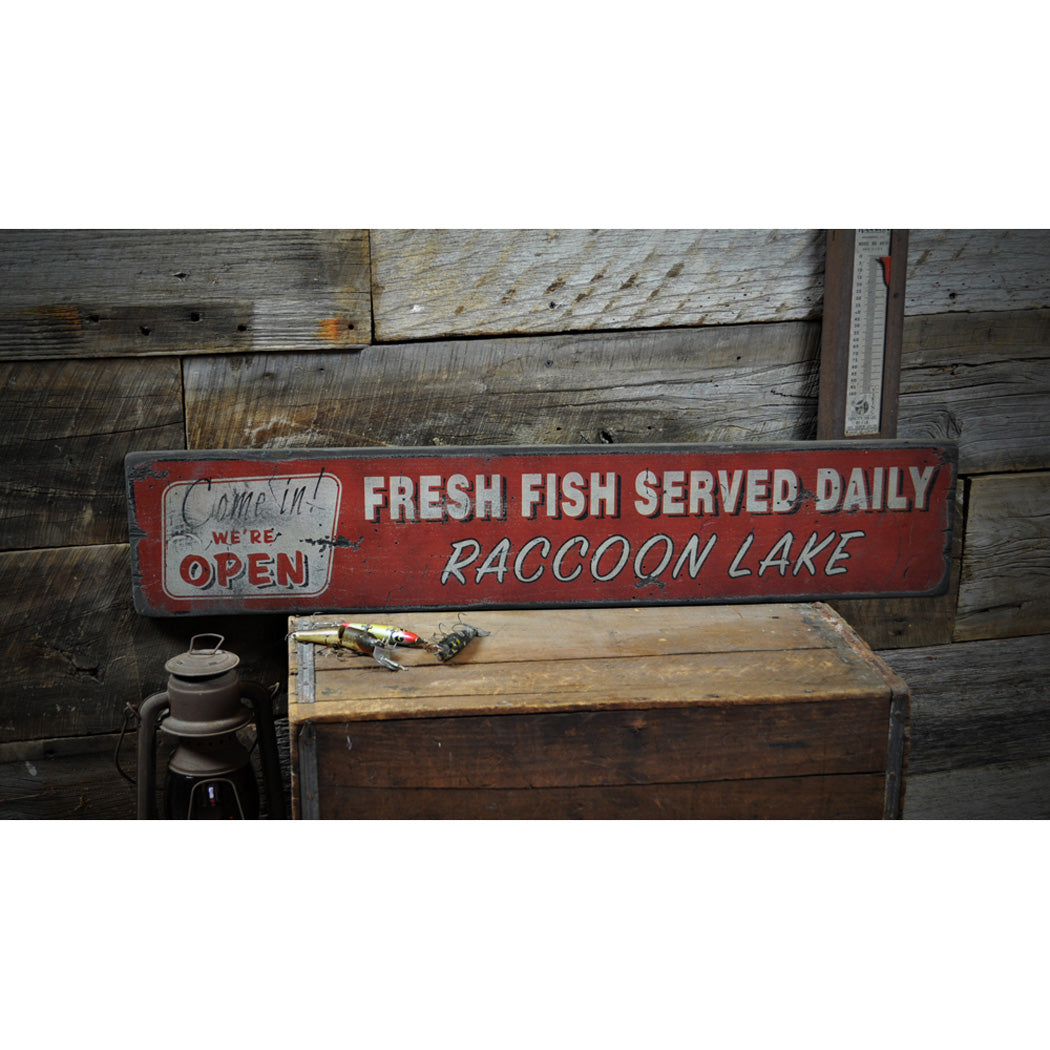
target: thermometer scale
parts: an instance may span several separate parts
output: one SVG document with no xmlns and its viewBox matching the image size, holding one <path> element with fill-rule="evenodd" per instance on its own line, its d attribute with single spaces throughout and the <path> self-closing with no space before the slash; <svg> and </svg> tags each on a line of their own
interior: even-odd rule
<svg viewBox="0 0 1050 1050">
<path fill-rule="evenodd" d="M 879 431 L 883 392 L 883 380 L 890 241 L 891 230 L 856 230 L 853 258 L 853 272 L 844 429 L 845 436 L 877 435 Z"/>
</svg>

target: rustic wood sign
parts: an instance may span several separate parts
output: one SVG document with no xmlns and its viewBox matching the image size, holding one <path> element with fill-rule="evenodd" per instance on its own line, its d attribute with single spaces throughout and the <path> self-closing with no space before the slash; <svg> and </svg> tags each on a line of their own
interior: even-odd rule
<svg viewBox="0 0 1050 1050">
<path fill-rule="evenodd" d="M 776 446 L 563 446 L 133 453 L 126 460 L 135 607 L 148 615 L 488 607 L 642 605 L 936 594 L 947 588 L 957 455 L 954 445 L 928 447 L 906 442 L 814 443 Z"/>
</svg>

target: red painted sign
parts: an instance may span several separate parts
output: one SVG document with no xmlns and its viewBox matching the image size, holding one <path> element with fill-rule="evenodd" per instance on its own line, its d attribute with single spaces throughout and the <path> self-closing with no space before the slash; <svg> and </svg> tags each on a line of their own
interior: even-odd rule
<svg viewBox="0 0 1050 1050">
<path fill-rule="evenodd" d="M 957 455 L 954 445 L 930 447 L 901 442 L 813 443 L 776 446 L 567 446 L 134 453 L 126 461 L 136 609 L 148 615 L 488 607 L 693 603 L 936 594 L 947 588 Z"/>
</svg>

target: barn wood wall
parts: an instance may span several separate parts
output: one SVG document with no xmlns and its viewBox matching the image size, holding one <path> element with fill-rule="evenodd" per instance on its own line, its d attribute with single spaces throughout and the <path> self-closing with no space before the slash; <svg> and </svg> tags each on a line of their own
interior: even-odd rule
<svg viewBox="0 0 1050 1050">
<path fill-rule="evenodd" d="M 112 764 L 125 706 L 164 686 L 163 664 L 198 632 L 219 630 L 241 658 L 244 676 L 285 689 L 283 616 L 150 620 L 132 610 L 123 456 L 131 450 L 379 445 L 780 441 L 815 437 L 824 251 L 823 231 L 7 231 L 0 234 L 0 632 L 5 675 L 0 688 L 0 817 L 131 817 L 135 793 Z M 944 598 L 839 602 L 838 609 L 912 686 L 913 712 L 905 817 L 1050 817 L 1050 235 L 1045 231 L 912 230 L 910 237 L 899 435 L 960 442 L 960 484 L 952 586 Z M 132 767 L 134 747 L 125 741 L 122 765 Z"/>
</svg>

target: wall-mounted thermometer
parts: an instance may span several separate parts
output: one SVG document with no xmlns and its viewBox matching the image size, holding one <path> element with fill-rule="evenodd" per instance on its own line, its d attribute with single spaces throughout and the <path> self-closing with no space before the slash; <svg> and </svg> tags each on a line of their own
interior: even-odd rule
<svg viewBox="0 0 1050 1050">
<path fill-rule="evenodd" d="M 821 353 L 820 402 L 818 410 L 818 437 L 824 439 L 843 437 L 895 437 L 896 429 L 908 231 L 863 229 L 827 232 L 824 310 Z"/>
<path fill-rule="evenodd" d="M 890 270 L 890 230 L 861 229 L 856 231 L 854 247 L 844 431 L 846 437 L 878 435 L 883 395 L 883 372 L 885 352 L 886 311 L 889 287 L 887 275 Z"/>
</svg>

